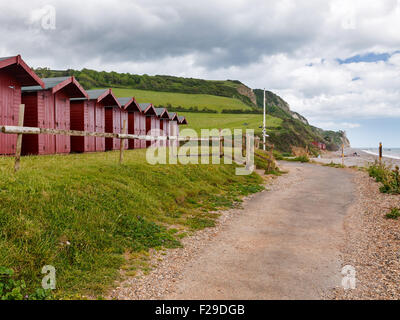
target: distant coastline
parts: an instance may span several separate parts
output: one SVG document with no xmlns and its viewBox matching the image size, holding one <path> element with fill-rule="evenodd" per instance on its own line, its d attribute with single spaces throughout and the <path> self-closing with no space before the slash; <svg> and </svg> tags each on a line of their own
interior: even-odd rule
<svg viewBox="0 0 400 320">
<path fill-rule="evenodd" d="M 349 167 L 352 166 L 367 167 L 372 163 L 378 160 L 378 150 L 374 151 L 371 149 L 346 148 L 345 151 L 344 164 Z M 400 149 L 398 148 L 393 148 L 392 151 L 384 150 L 383 156 L 383 162 L 390 166 L 400 165 Z M 333 162 L 333 163 L 342 164 L 341 151 L 336 152 L 329 152 L 322 154 L 321 158 L 313 158 L 314 161 L 326 164 Z M 397 156 L 396 152 L 399 152 Z"/>
<path fill-rule="evenodd" d="M 392 151 L 387 150 L 383 150 L 383 157 L 389 158 L 391 159 L 400 160 L 400 149 L 398 148 L 394 148 L 390 150 Z M 378 152 L 377 151 L 375 152 L 371 150 L 365 149 L 361 149 L 361 151 L 371 155 L 378 156 L 379 156 Z M 396 151 L 398 152 L 393 152 L 393 150 Z"/>
</svg>

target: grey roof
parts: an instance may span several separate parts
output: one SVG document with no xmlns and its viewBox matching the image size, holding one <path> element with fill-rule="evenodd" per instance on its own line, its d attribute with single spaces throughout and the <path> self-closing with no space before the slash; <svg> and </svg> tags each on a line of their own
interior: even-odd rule
<svg viewBox="0 0 400 320">
<path fill-rule="evenodd" d="M 125 98 L 117 98 L 118 101 L 122 107 L 125 107 L 127 103 L 128 104 L 132 99 L 132 98 L 123 97 Z"/>
<path fill-rule="evenodd" d="M 183 116 L 178 116 L 179 121 L 181 121 L 185 120 L 185 117 Z"/>
<path fill-rule="evenodd" d="M 142 111 L 144 111 L 152 104 L 150 103 L 140 103 L 139 105 Z"/>
<path fill-rule="evenodd" d="M 169 113 L 169 117 L 171 120 L 178 114 L 175 113 Z"/>
<path fill-rule="evenodd" d="M 157 116 L 161 116 L 166 110 L 165 108 L 155 108 Z"/>
<path fill-rule="evenodd" d="M 45 86 L 44 89 L 39 86 L 34 86 L 24 87 L 23 86 L 21 90 L 24 92 L 31 91 L 38 91 L 51 89 L 58 85 L 59 84 L 71 78 L 72 77 L 57 77 L 55 78 L 46 78 L 40 79 L 44 82 Z"/>
<path fill-rule="evenodd" d="M 90 90 L 86 91 L 89 97 L 89 100 L 96 100 L 107 91 L 109 90 L 107 89 L 98 89 L 96 90 Z M 71 101 L 76 101 L 87 100 L 86 98 L 72 98 Z"/>
</svg>

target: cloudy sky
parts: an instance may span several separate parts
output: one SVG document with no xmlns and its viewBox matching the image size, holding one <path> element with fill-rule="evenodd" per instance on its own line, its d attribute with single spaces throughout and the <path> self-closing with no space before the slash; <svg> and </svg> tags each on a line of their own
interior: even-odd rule
<svg viewBox="0 0 400 320">
<path fill-rule="evenodd" d="M 57 69 L 82 68 L 142 74 L 164 74 L 211 79 L 238 79 L 253 88 L 266 88 L 277 93 L 290 103 L 292 109 L 306 116 L 312 124 L 327 129 L 346 129 L 354 146 L 376 146 L 381 139 L 389 147 L 400 146 L 400 0 L 282 0 L 278 1 L 256 0 L 204 0 L 200 1 L 176 0 L 98 0 L 16 1 L 0 0 L 0 57 L 20 53 L 30 66 L 46 66 Z M 49 15 L 53 7 L 56 13 L 55 30 Z"/>
</svg>

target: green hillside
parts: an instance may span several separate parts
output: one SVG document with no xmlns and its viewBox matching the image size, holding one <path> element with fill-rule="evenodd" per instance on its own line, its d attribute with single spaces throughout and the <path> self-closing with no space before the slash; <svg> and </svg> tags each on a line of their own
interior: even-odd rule
<svg viewBox="0 0 400 320">
<path fill-rule="evenodd" d="M 253 110 L 247 105 L 237 99 L 205 94 L 193 94 L 179 93 L 161 92 L 135 89 L 113 88 L 113 91 L 117 97 L 135 97 L 139 103 L 145 103 L 150 102 L 157 106 L 162 105 L 166 106 L 169 104 L 175 107 L 182 107 L 188 109 L 192 107 L 196 107 L 200 110 L 206 109 L 215 110 L 219 112 L 225 109 L 240 110 Z"/>
<path fill-rule="evenodd" d="M 102 88 L 112 88 L 118 97 L 124 97 L 135 96 L 139 102 L 150 102 L 157 106 L 167 107 L 172 111 L 177 111 L 181 114 L 188 112 L 187 116 L 191 127 L 197 130 L 204 128 L 254 128 L 257 134 L 262 134 L 259 128 L 262 124 L 263 90 L 258 89 L 252 90 L 239 81 L 234 80 L 216 81 L 158 75 L 153 76 L 111 72 L 100 72 L 88 69 L 56 71 L 45 68 L 39 68 L 35 70 L 41 77 L 75 76 L 85 89 Z M 344 132 L 325 131 L 311 126 L 305 118 L 299 114 L 290 110 L 289 104 L 271 91 L 266 91 L 267 112 L 271 123 L 267 125 L 270 136 L 269 141 L 282 151 L 290 152 L 292 146 L 312 148 L 312 141 L 324 142 L 330 150 L 337 150 L 343 141 L 348 142 Z M 203 112 L 196 114 L 192 112 Z"/>
<path fill-rule="evenodd" d="M 39 76 L 44 78 L 48 77 L 75 76 L 85 89 L 89 89 L 99 87 L 126 88 L 136 89 L 150 91 L 178 93 L 195 94 L 201 94 L 231 98 L 242 101 L 246 105 L 255 108 L 255 99 L 251 99 L 245 94 L 240 93 L 238 89 L 243 87 L 245 93 L 246 87 L 241 82 L 228 80 L 224 81 L 213 81 L 198 79 L 159 75 L 154 76 L 144 75 L 135 75 L 135 74 L 98 71 L 86 69 L 79 70 L 51 70 L 47 68 L 38 68 L 34 70 Z"/>
<path fill-rule="evenodd" d="M 187 127 L 196 130 L 200 135 L 201 129 L 229 129 L 233 131 L 233 129 L 254 129 L 256 134 L 261 134 L 261 128 L 263 121 L 262 115 L 242 114 L 222 114 L 192 113 L 180 112 L 179 115 L 184 115 L 188 121 L 189 125 L 181 127 L 181 130 Z M 278 131 L 282 123 L 281 119 L 268 115 L 267 120 L 268 133 Z"/>
</svg>

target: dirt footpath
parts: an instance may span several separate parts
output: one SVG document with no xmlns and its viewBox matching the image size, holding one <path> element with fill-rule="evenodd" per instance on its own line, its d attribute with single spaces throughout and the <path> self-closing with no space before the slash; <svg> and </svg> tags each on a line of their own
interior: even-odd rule
<svg viewBox="0 0 400 320">
<path fill-rule="evenodd" d="M 339 248 L 344 236 L 343 220 L 354 198 L 354 188 L 351 171 L 313 165 L 293 163 L 285 165 L 292 171 L 300 167 L 304 177 L 301 182 L 292 184 L 281 190 L 260 193 L 245 205 L 244 210 L 219 232 L 200 252 L 187 263 L 169 294 L 162 296 L 163 299 L 322 299 L 325 292 L 341 285 L 342 277 L 340 273 L 342 267 L 339 257 Z"/>
</svg>

